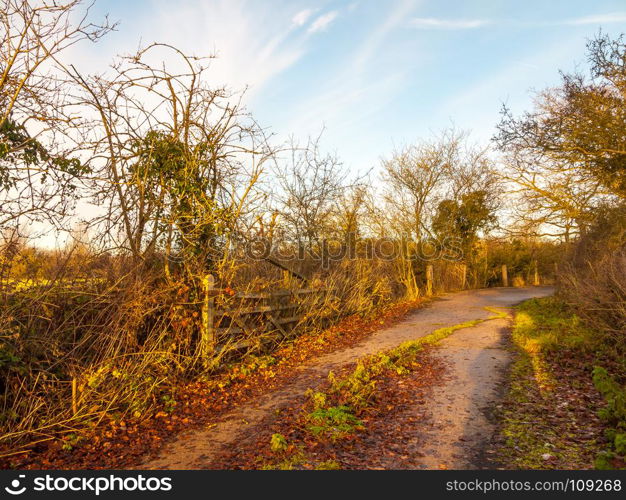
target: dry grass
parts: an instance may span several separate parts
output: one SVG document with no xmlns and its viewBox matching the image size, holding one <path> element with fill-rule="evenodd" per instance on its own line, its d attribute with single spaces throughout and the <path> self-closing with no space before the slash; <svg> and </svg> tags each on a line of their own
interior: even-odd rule
<svg viewBox="0 0 626 500">
<path fill-rule="evenodd" d="M 84 249 L 79 254 L 57 255 L 58 265 L 44 276 L 22 273 L 18 281 L 29 286 L 15 286 L 17 277 L 7 274 L 0 276 L 0 327 L 3 333 L 0 342 L 0 443 L 5 447 L 21 447 L 36 441 L 56 438 L 61 433 L 75 432 L 85 426 L 94 425 L 112 414 L 125 418 L 141 418 L 157 406 L 163 406 L 179 384 L 213 374 L 248 355 L 270 353 L 300 333 L 321 331 L 344 317 L 355 314 L 367 315 L 388 304 L 425 291 L 425 262 L 415 263 L 414 289 L 408 290 L 406 282 L 406 267 L 391 259 L 360 257 L 331 261 L 322 266 L 314 262 L 298 262 L 309 278 L 306 284 L 265 261 L 226 258 L 213 270 L 217 288 L 230 290 L 214 298 L 216 310 L 240 311 L 268 304 L 241 298 L 247 294 L 306 288 L 324 290 L 320 293 L 282 298 L 273 305 L 285 306 L 297 302 L 289 314 L 301 317 L 287 328 L 288 336 L 280 335 L 261 312 L 246 316 L 246 329 L 228 317 L 216 316 L 216 325 L 221 327 L 217 347 L 208 355 L 201 348 L 203 276 L 189 276 L 173 267 L 168 277 L 158 264 L 145 263 L 140 267 L 133 267 L 121 257 L 93 255 Z M 435 293 L 461 289 L 459 263 L 431 262 L 434 266 Z"/>
<path fill-rule="evenodd" d="M 2 444 L 19 446 L 36 441 L 54 438 L 60 433 L 73 432 L 85 425 L 96 425 L 106 414 L 117 413 L 127 418 L 139 418 L 154 405 L 162 404 L 175 385 L 214 371 L 253 352 L 270 352 L 289 338 L 263 342 L 268 330 L 254 328 L 254 321 L 264 321 L 261 315 L 251 318 L 254 341 L 241 349 L 239 341 L 247 335 L 225 335 L 209 364 L 199 348 L 202 296 L 200 280 L 165 280 L 160 272 L 147 270 L 122 273 L 110 268 L 108 273 L 97 278 L 35 280 L 27 287 L 4 289 L 0 319 L 3 334 L 0 343 Z M 290 336 L 325 327 L 345 316 L 356 313 L 367 314 L 374 309 L 402 297 L 404 290 L 379 268 L 386 264 L 370 261 L 343 262 L 316 279 L 316 286 L 324 284 L 326 292 L 307 296 L 296 305 L 303 318 L 290 330 Z M 239 294 L 304 286 L 296 280 L 285 282 L 283 276 L 267 273 L 246 283 L 233 276 L 235 289 Z M 216 309 L 242 309 L 246 303 L 225 293 L 216 299 Z M 231 286 L 218 280 L 218 286 Z"/>
<path fill-rule="evenodd" d="M 590 326 L 605 333 L 619 347 L 623 348 L 626 329 L 626 250 L 622 249 L 602 254 L 596 254 L 593 259 L 586 260 L 583 265 L 569 264 L 559 277 L 560 285 L 559 289 L 562 296 Z"/>
</svg>

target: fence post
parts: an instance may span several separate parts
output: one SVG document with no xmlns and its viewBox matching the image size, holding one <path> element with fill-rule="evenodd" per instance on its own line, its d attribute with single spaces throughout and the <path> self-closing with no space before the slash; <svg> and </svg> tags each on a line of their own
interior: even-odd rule
<svg viewBox="0 0 626 500">
<path fill-rule="evenodd" d="M 461 264 L 461 289 L 465 289 L 467 285 L 467 265 L 465 264 Z"/>
<path fill-rule="evenodd" d="M 212 274 L 204 276 L 203 283 L 203 291 L 202 320 L 201 343 L 201 354 L 203 357 L 208 356 L 212 353 L 215 347 L 215 330 L 214 325 L 215 303 L 215 299 L 212 293 L 215 285 L 215 280 Z"/>
<path fill-rule="evenodd" d="M 555 285 L 558 281 L 559 269 L 558 263 L 556 262 L 554 262 L 554 283 Z"/>
<path fill-rule="evenodd" d="M 508 281 L 508 274 L 507 265 L 505 264 L 503 264 L 501 269 L 502 277 L 502 285 L 503 287 L 507 287 L 509 286 Z"/>
<path fill-rule="evenodd" d="M 538 270 L 538 264 L 536 260 L 534 263 L 534 278 L 533 282 L 534 286 L 539 286 L 540 284 L 540 282 Z"/>
<path fill-rule="evenodd" d="M 431 265 L 427 265 L 426 268 L 426 295 L 430 297 L 433 293 L 433 266 Z"/>
</svg>

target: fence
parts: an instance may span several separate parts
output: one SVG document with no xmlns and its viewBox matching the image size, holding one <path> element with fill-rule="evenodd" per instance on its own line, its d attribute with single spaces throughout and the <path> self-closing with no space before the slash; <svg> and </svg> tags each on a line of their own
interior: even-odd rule
<svg viewBox="0 0 626 500">
<path fill-rule="evenodd" d="M 202 323 L 200 338 L 200 352 L 204 359 L 219 357 L 229 351 L 254 350 L 259 351 L 295 335 L 298 327 L 305 321 L 312 310 L 322 305 L 327 293 L 327 288 L 284 289 L 270 292 L 248 293 L 234 293 L 231 289 L 215 287 L 215 278 L 211 275 L 206 275 L 203 282 Z M 449 276 L 447 281 L 442 278 L 442 272 L 433 265 L 426 266 L 424 293 L 428 296 L 444 291 L 461 290 L 469 288 L 466 264 L 459 264 L 445 271 Z M 507 265 L 502 265 L 499 274 L 500 286 L 506 287 L 510 285 Z M 536 286 L 541 283 L 536 264 L 532 273 L 532 284 Z"/>
<path fill-rule="evenodd" d="M 438 264 L 440 265 L 426 265 L 423 289 L 426 296 L 431 296 L 435 294 L 462 290 L 476 287 L 471 285 L 468 273 L 468 268 L 467 264 L 449 263 Z M 522 272 L 518 271 L 511 276 L 509 266 L 504 264 L 493 270 L 489 286 L 515 287 L 522 286 L 539 286 L 543 284 L 553 284 L 557 273 L 556 263 L 553 277 L 545 277 L 540 274 L 536 260 Z"/>
<path fill-rule="evenodd" d="M 200 351 L 205 358 L 219 356 L 229 351 L 260 350 L 295 335 L 297 327 L 306 321 L 308 312 L 318 304 L 322 303 L 326 294 L 326 288 L 289 289 L 258 293 L 235 293 L 229 289 L 216 288 L 214 277 L 208 274 L 203 281 L 202 325 L 200 343 Z"/>
</svg>

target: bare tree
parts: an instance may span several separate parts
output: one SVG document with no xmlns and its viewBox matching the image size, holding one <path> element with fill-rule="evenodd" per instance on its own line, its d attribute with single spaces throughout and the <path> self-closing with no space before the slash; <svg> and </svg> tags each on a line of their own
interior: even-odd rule
<svg viewBox="0 0 626 500">
<path fill-rule="evenodd" d="M 349 187 L 336 201 L 336 213 L 334 217 L 335 231 L 338 235 L 338 239 L 350 253 L 349 255 L 353 255 L 356 249 L 357 243 L 363 236 L 365 221 L 368 214 L 367 205 L 369 193 L 369 186 L 360 182 L 360 183 Z"/>
<path fill-rule="evenodd" d="M 389 224 L 397 233 L 417 241 L 431 236 L 430 220 L 435 211 L 438 202 L 452 186 L 450 181 L 454 170 L 462 161 L 462 146 L 465 135 L 452 129 L 443 132 L 440 136 L 430 141 L 422 141 L 395 151 L 389 159 L 383 161 L 383 179 L 385 188 L 383 196 L 386 204 Z M 459 184 L 457 188 L 459 191 L 467 188 Z"/>
<path fill-rule="evenodd" d="M 109 244 L 129 252 L 140 263 L 158 250 L 164 251 L 166 263 L 175 256 L 191 270 L 192 266 L 211 267 L 220 258 L 245 209 L 244 205 L 260 175 L 265 161 L 272 156 L 262 131 L 240 106 L 240 97 L 231 95 L 225 88 L 210 88 L 205 81 L 207 59 L 188 56 L 170 45 L 153 44 L 133 55 L 121 58 L 113 67 L 112 77 L 100 75 L 85 77 L 75 70 L 74 77 L 81 87 L 81 105 L 92 114 L 82 126 L 92 131 L 92 135 L 82 146 L 94 175 L 91 187 L 95 202 L 104 206 L 101 215 L 92 221 Z"/>
<path fill-rule="evenodd" d="M 275 195 L 278 205 L 278 211 L 282 220 L 286 237 L 296 244 L 308 250 L 315 249 L 324 237 L 330 236 L 333 231 L 331 216 L 335 208 L 335 203 L 346 187 L 345 183 L 347 175 L 336 155 L 322 153 L 320 146 L 321 135 L 314 139 L 310 139 L 305 146 L 299 146 L 293 139 L 288 150 L 289 160 L 277 162 L 274 174 L 278 180 L 278 189 Z"/>
<path fill-rule="evenodd" d="M 85 40 L 97 41 L 114 27 L 106 20 L 101 24 L 94 24 L 88 21 L 90 4 L 83 9 L 80 0 L 49 2 L 30 2 L 26 0 L 1 0 L 0 5 L 0 204 L 0 225 L 13 224 L 21 217 L 48 219 L 64 215 L 68 196 L 76 187 L 75 178 L 86 171 L 79 160 L 69 154 L 64 134 L 65 126 L 75 118 L 66 106 L 68 82 L 60 56 L 70 47 Z"/>
<path fill-rule="evenodd" d="M 540 164 L 519 153 L 505 157 L 503 168 L 499 174 L 508 187 L 508 202 L 513 218 L 510 229 L 513 233 L 540 236 L 562 237 L 566 241 L 582 233 L 593 219 L 595 207 L 604 199 L 610 198 L 610 194 L 603 187 L 601 182 L 575 168 L 545 159 Z"/>
<path fill-rule="evenodd" d="M 507 154 L 505 179 L 511 182 L 517 195 L 518 212 L 523 232 L 533 227 L 537 233 L 563 236 L 567 241 L 573 236 L 584 232 L 594 217 L 593 213 L 597 207 L 624 197 L 626 192 L 626 134 L 626 45 L 622 36 L 612 39 L 601 33 L 586 44 L 591 68 L 589 77 L 579 73 L 563 74 L 561 84 L 537 93 L 533 110 L 516 117 L 504 106 L 495 141 L 500 150 Z"/>
</svg>

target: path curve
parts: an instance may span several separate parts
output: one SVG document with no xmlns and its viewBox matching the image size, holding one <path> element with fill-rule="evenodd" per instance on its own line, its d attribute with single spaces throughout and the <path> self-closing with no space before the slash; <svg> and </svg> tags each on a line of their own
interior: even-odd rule
<svg viewBox="0 0 626 500">
<path fill-rule="evenodd" d="M 394 326 L 377 331 L 356 345 L 312 359 L 299 368 L 300 375 L 289 385 L 268 393 L 259 399 L 236 408 L 209 427 L 182 433 L 173 441 L 165 446 L 156 457 L 144 462 L 139 468 L 148 469 L 200 469 L 209 467 L 214 457 L 227 446 L 236 444 L 239 435 L 294 399 L 302 395 L 307 388 L 317 386 L 325 379 L 329 371 L 336 370 L 365 356 L 394 347 L 405 341 L 425 336 L 437 329 L 491 316 L 485 307 L 509 307 L 530 298 L 551 295 L 554 290 L 550 287 L 525 287 L 521 288 L 496 288 L 464 291 L 444 295 L 435 299 L 427 306 L 411 313 L 402 321 Z M 443 408 L 465 405 L 473 396 L 467 391 L 458 391 L 460 400 L 450 399 L 450 391 L 440 391 L 433 405 L 434 420 L 441 421 L 451 416 L 454 411 L 446 413 Z M 470 374 L 469 370 L 463 368 L 465 354 L 457 349 L 456 355 L 452 353 L 454 343 L 464 329 L 441 345 L 451 347 L 442 351 L 450 363 L 461 371 L 452 370 L 452 381 L 455 375 L 462 385 L 466 377 L 460 373 Z M 489 346 L 476 344 L 475 355 L 481 357 Z M 434 460 L 452 462 L 453 457 L 434 456 Z M 485 381 L 493 377 L 493 370 L 486 368 Z M 482 324 L 502 328 L 501 321 L 496 325 L 495 320 Z M 461 419 L 455 426 L 457 430 L 468 423 Z M 457 460 L 454 464 L 465 467 L 468 461 Z M 478 408 L 489 398 L 477 401 Z M 422 465 L 428 467 L 434 464 L 429 462 Z M 477 357 L 474 364 L 483 362 Z M 502 369 L 499 363 L 496 370 Z M 461 348 L 467 350 L 467 344 Z M 491 393 L 490 389 L 483 394 Z"/>
</svg>

